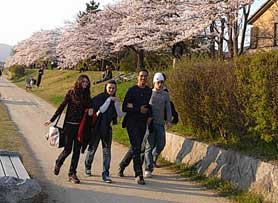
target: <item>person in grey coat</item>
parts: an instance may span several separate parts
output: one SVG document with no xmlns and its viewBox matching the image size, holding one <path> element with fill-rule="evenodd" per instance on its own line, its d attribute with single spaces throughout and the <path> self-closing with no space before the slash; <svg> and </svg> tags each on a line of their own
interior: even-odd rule
<svg viewBox="0 0 278 203">
<path fill-rule="evenodd" d="M 167 128 L 171 128 L 171 121 L 172 115 L 170 102 L 170 98 L 168 92 L 164 91 L 163 82 L 164 84 L 164 78 L 162 73 L 155 73 L 153 80 L 154 87 L 152 90 L 152 95 L 149 103 L 152 109 L 152 114 L 151 131 L 148 136 L 146 140 L 145 153 L 145 177 L 152 177 L 152 173 L 158 157 L 163 150 L 165 146 L 166 142 L 165 133 L 165 119 L 164 121 L 165 115 L 165 108 L 166 110 L 166 124 Z"/>
</svg>

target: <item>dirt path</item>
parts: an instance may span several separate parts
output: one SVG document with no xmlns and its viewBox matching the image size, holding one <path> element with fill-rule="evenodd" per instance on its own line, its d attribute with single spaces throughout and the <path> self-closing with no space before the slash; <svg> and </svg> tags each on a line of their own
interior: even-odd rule
<svg viewBox="0 0 278 203">
<path fill-rule="evenodd" d="M 132 166 L 129 166 L 126 172 L 127 177 L 123 178 L 116 177 L 119 160 L 120 161 L 127 149 L 121 145 L 113 142 L 112 151 L 111 176 L 113 183 L 109 184 L 101 182 L 102 156 L 98 149 L 93 166 L 93 177 L 84 177 L 84 155 L 81 155 L 78 170 L 78 175 L 82 183 L 79 185 L 73 185 L 67 181 L 67 174 L 71 156 L 67 159 L 61 170 L 61 174 L 57 177 L 52 174 L 55 159 L 56 159 L 61 149 L 50 148 L 44 136 L 48 129 L 42 125 L 44 121 L 48 120 L 55 110 L 52 106 L 41 99 L 17 87 L 13 84 L 2 78 L 0 84 L 1 101 L 6 105 L 12 118 L 26 142 L 32 156 L 34 172 L 33 177 L 39 181 L 44 191 L 49 196 L 44 202 L 91 203 L 99 202 L 106 203 L 115 202 L 123 203 L 128 202 L 137 203 L 141 202 L 148 203 L 180 202 L 185 203 L 192 203 L 196 202 L 201 203 L 223 203 L 228 201 L 223 198 L 216 197 L 216 195 L 193 183 L 189 182 L 165 169 L 156 170 L 152 179 L 146 179 L 146 186 L 140 186 L 134 182 Z"/>
</svg>

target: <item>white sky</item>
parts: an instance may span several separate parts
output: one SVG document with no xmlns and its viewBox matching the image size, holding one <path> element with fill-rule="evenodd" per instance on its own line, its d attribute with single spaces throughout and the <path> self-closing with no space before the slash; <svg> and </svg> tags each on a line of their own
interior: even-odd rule
<svg viewBox="0 0 278 203">
<path fill-rule="evenodd" d="M 86 7 L 85 4 L 91 0 L 0 0 L 0 43 L 6 43 L 4 44 L 14 45 L 20 41 L 27 38 L 31 36 L 34 32 L 47 29 L 53 29 L 60 26 L 63 26 L 64 22 L 68 20 L 72 20 L 80 10 L 84 11 Z M 114 0 L 95 0 L 102 6 L 108 3 L 114 2 Z M 266 0 L 255 0 L 256 4 L 255 3 L 256 7 Z"/>
<path fill-rule="evenodd" d="M 6 43 L 4 44 L 14 45 L 18 42 L 31 36 L 34 32 L 47 29 L 52 29 L 63 25 L 65 21 L 74 19 L 76 15 L 80 10 L 84 11 L 86 7 L 86 3 L 90 2 L 90 0 L 0 0 L 0 43 Z M 95 0 L 102 6 L 108 3 L 112 3 L 114 0 Z"/>
</svg>

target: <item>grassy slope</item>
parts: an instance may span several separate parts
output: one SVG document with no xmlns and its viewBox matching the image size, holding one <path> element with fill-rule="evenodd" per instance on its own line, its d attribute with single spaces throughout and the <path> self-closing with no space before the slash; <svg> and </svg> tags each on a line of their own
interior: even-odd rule
<svg viewBox="0 0 278 203">
<path fill-rule="evenodd" d="M 0 102 L 0 148 L 1 150 L 14 151 L 19 152 L 23 161 L 24 165 L 28 172 L 30 176 L 34 176 L 32 175 L 35 174 L 35 170 L 36 170 L 33 166 L 35 165 L 34 160 L 30 159 L 29 156 L 30 158 L 32 152 L 28 150 L 29 148 L 23 137 L 20 134 L 15 124 L 12 122 L 8 112 L 5 106 Z"/>
</svg>

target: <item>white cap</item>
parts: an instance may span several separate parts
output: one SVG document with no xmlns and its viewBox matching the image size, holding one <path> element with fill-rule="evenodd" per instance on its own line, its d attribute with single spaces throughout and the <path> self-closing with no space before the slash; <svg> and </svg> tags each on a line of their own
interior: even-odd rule
<svg viewBox="0 0 278 203">
<path fill-rule="evenodd" d="M 156 72 L 153 78 L 153 83 L 160 81 L 164 81 L 164 77 L 162 73 L 158 72 L 157 74 Z"/>
</svg>

